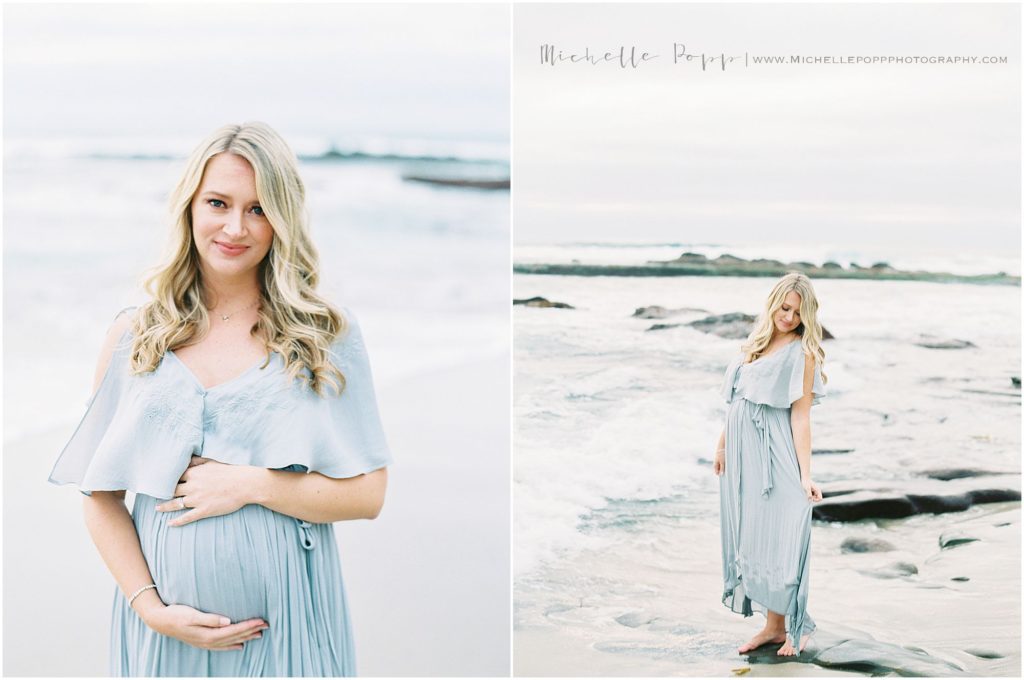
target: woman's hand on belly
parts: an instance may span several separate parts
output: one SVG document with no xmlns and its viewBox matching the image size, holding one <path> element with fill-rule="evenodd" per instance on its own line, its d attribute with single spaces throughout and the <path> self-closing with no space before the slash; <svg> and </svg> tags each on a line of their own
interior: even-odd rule
<svg viewBox="0 0 1024 680">
<path fill-rule="evenodd" d="M 191 509 L 186 513 L 168 522 L 169 526 L 180 526 L 200 519 L 230 514 L 251 502 L 247 492 L 254 487 L 253 475 L 258 469 L 251 466 L 225 464 L 210 459 L 193 456 L 188 468 L 183 474 L 174 492 L 174 498 L 154 507 L 159 513 Z"/>
<path fill-rule="evenodd" d="M 174 604 L 145 610 L 144 621 L 154 631 L 198 648 L 219 651 L 242 650 L 244 642 L 261 637 L 261 631 L 268 627 L 265 621 L 257 618 L 231 624 L 227 618 L 217 614 L 205 613 L 185 605 Z"/>
</svg>

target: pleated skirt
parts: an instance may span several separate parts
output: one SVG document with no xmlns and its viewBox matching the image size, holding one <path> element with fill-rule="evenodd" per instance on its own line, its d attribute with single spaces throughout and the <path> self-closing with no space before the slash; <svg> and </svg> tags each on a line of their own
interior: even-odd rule
<svg viewBox="0 0 1024 680">
<path fill-rule="evenodd" d="M 137 615 L 118 588 L 115 593 L 112 613 L 110 666 L 111 676 L 350 676 L 355 674 L 354 650 L 337 547 L 332 524 L 308 524 L 258 505 L 248 505 L 231 514 L 203 519 L 176 528 L 166 524 L 182 512 L 157 512 L 154 507 L 163 500 L 138 494 L 132 514 L 143 552 L 162 600 L 168 604 L 184 604 L 204 612 L 227 616 L 233 623 L 258 617 L 270 624 L 260 638 L 245 642 L 243 651 L 206 651 L 152 631 Z"/>
<path fill-rule="evenodd" d="M 731 610 L 744 616 L 771 611 L 784 615 L 787 634 L 795 647 L 802 634 L 812 633 L 816 626 L 807 612 L 812 503 L 803 491 L 790 420 L 790 408 L 780 409 L 738 398 L 731 402 L 726 421 L 726 472 L 720 479 L 722 557 L 724 582 L 722 602 Z"/>
</svg>

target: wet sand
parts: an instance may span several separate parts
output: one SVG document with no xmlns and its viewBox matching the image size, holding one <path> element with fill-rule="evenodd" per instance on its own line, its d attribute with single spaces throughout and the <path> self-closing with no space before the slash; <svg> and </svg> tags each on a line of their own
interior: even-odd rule
<svg viewBox="0 0 1024 680">
<path fill-rule="evenodd" d="M 646 545 L 625 541 L 581 554 L 560 573 L 545 572 L 544 579 L 559 582 L 578 569 L 570 594 L 545 593 L 539 578 L 521 586 L 522 600 L 533 604 L 516 610 L 515 667 L 516 675 L 617 676 L 728 676 L 743 668 L 751 676 L 816 676 L 836 674 L 874 674 L 1020 676 L 1020 503 L 982 505 L 962 513 L 877 522 L 816 524 L 812 536 L 810 612 L 819 628 L 799 661 L 776 658 L 777 645 L 750 656 L 740 656 L 735 649 L 755 633 L 765 621 L 759 614 L 744 620 L 720 605 L 721 572 L 716 526 L 682 522 L 672 540 Z M 841 542 L 852 536 L 887 540 L 896 550 L 861 554 L 841 552 Z M 941 550 L 938 536 L 952 531 L 977 540 Z M 886 567 L 897 562 L 914 564 L 917 575 L 891 577 Z M 586 578 L 577 576 L 586 564 Z"/>
</svg>

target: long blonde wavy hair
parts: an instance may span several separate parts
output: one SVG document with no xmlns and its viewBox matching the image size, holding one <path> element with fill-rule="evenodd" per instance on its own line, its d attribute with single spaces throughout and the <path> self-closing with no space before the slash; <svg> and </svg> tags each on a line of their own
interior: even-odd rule
<svg viewBox="0 0 1024 680">
<path fill-rule="evenodd" d="M 166 353 L 201 338 L 210 330 L 198 253 L 193 237 L 191 205 L 210 157 L 227 152 L 244 158 L 253 167 L 258 200 L 274 231 L 271 249 L 259 265 L 260 301 L 258 319 L 249 332 L 266 343 L 268 364 L 273 350 L 284 358 L 286 374 L 293 380 L 300 377 L 319 395 L 324 397 L 326 384 L 339 393 L 344 389 L 344 375 L 328 360 L 331 342 L 346 330 L 347 322 L 338 310 L 316 292 L 319 279 L 319 255 L 309 236 L 304 184 L 297 171 L 297 159 L 284 140 L 265 123 L 253 122 L 222 126 L 201 142 L 190 156 L 184 173 L 170 197 L 171 235 L 164 261 L 147 275 L 144 286 L 152 299 L 140 307 L 133 324 L 132 373 L 153 372 Z"/>
<path fill-rule="evenodd" d="M 788 293 L 795 292 L 800 296 L 800 324 L 795 330 L 801 337 L 800 341 L 804 352 L 813 356 L 819 369 L 824 367 L 825 354 L 821 345 L 823 334 L 822 327 L 817 318 L 819 304 L 810 279 L 801 272 L 789 272 L 776 283 L 767 298 L 763 312 L 759 316 L 752 331 L 742 346 L 742 351 L 745 355 L 744 361 L 748 363 L 760 357 L 768 346 L 776 330 L 774 320 L 775 313 L 781 308 Z M 822 370 L 822 380 L 827 383 L 827 377 Z"/>
</svg>

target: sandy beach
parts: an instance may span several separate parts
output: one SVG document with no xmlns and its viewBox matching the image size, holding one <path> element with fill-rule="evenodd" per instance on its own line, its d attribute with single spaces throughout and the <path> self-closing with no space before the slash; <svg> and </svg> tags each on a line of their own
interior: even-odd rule
<svg viewBox="0 0 1024 680">
<path fill-rule="evenodd" d="M 487 676 L 508 674 L 509 602 L 508 361 L 501 356 L 445 370 L 420 373 L 379 389 L 380 409 L 397 464 L 389 472 L 388 500 L 378 520 L 336 524 L 356 643 L 360 676 Z M 81 495 L 72 487 L 56 487 L 45 482 L 54 458 L 75 423 L 6 444 L 4 481 L 5 602 L 4 611 L 4 674 L 16 676 L 106 676 L 110 608 L 115 585 L 89 538 L 81 518 Z"/>
<path fill-rule="evenodd" d="M 764 623 L 760 614 L 746 620 L 722 606 L 718 479 L 711 471 L 712 446 L 722 427 L 721 373 L 741 342 L 699 330 L 690 323 L 715 315 L 753 313 L 772 281 L 733 277 L 708 280 L 516 275 L 515 298 L 545 297 L 571 308 L 515 308 L 514 671 L 521 676 L 767 676 L 879 675 L 1014 677 L 1020 675 L 1020 392 L 1010 378 L 1019 374 L 1019 287 L 951 284 L 815 281 L 823 311 L 822 322 L 837 338 L 825 342 L 829 395 L 812 410 L 812 473 L 832 513 L 864 513 L 864 518 L 814 522 L 811 538 L 809 611 L 819 628 L 799 661 L 777 659 L 774 646 L 745 657 L 736 652 Z M 653 305 L 676 311 L 666 318 L 637 318 L 636 309 Z"/>
</svg>

